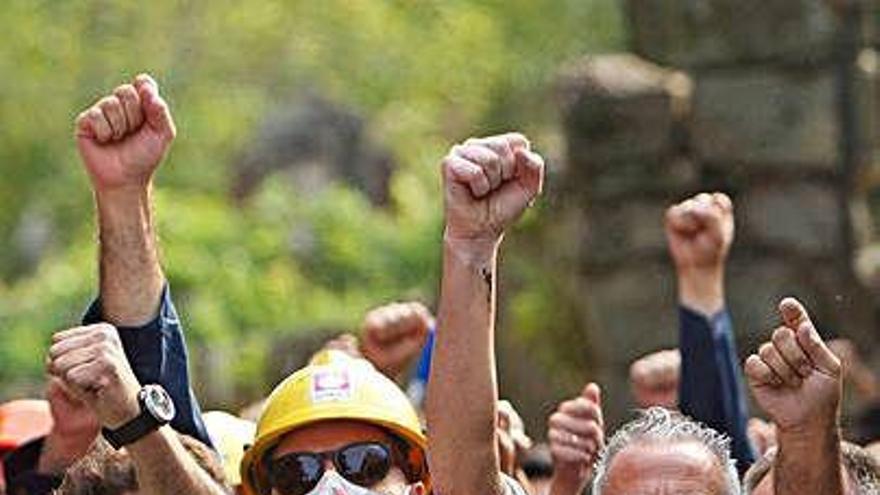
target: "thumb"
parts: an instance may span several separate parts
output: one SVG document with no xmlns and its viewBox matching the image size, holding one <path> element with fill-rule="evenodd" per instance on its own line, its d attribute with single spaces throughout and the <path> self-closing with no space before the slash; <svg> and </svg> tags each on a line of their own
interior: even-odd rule
<svg viewBox="0 0 880 495">
<path fill-rule="evenodd" d="M 525 189 L 531 201 L 542 192 L 544 179 L 545 165 L 544 159 L 538 154 L 526 148 L 519 148 L 515 150 L 516 172 L 516 176 L 520 178 L 520 182 Z"/>
<path fill-rule="evenodd" d="M 820 336 L 811 322 L 808 320 L 797 327 L 797 339 L 799 344 L 818 371 L 838 379 L 842 373 L 842 366 L 838 357 L 833 353 Z"/>
<path fill-rule="evenodd" d="M 171 115 L 169 107 L 159 93 L 158 85 L 153 78 L 146 74 L 140 74 L 135 81 L 135 87 L 141 99 L 143 109 L 147 125 L 166 138 L 174 138 L 176 135 L 176 128 Z"/>
<path fill-rule="evenodd" d="M 792 297 L 786 297 L 779 303 L 779 311 L 786 325 L 793 330 L 796 331 L 805 323 L 812 325 L 810 317 L 805 307 L 796 299 Z"/>
<path fill-rule="evenodd" d="M 601 388 L 595 383 L 591 382 L 583 389 L 582 396 L 595 403 L 601 407 Z"/>
</svg>

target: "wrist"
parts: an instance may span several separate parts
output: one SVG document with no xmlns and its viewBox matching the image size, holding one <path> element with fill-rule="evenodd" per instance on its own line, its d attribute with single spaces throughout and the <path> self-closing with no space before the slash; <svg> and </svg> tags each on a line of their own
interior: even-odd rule
<svg viewBox="0 0 880 495">
<path fill-rule="evenodd" d="M 118 429 L 138 417 L 142 411 L 141 405 L 138 396 L 139 390 L 135 390 L 126 392 L 125 397 L 117 403 L 112 404 L 102 419 L 103 426 L 112 430 Z"/>
<path fill-rule="evenodd" d="M 549 495 L 577 495 L 583 492 L 592 474 L 592 469 L 587 470 L 585 474 L 580 469 L 572 471 L 572 470 L 557 467 L 554 471 L 551 479 Z"/>
<path fill-rule="evenodd" d="M 447 230 L 444 234 L 443 242 L 445 251 L 455 254 L 458 257 L 470 262 L 482 264 L 494 261 L 497 255 L 503 236 L 499 237 L 492 236 L 478 237 L 460 237 L 452 234 Z"/>
<path fill-rule="evenodd" d="M 52 431 L 46 438 L 43 444 L 37 467 L 37 472 L 44 475 L 63 475 L 67 469 L 77 461 L 85 452 L 82 448 L 82 444 L 72 439 L 67 435 Z M 86 445 L 91 445 L 90 441 Z"/>
<path fill-rule="evenodd" d="M 724 306 L 724 272 L 722 267 L 705 269 L 695 268 L 681 269 L 677 270 L 678 288 L 678 300 L 681 305 L 704 315 L 710 317 L 722 310 Z"/>
</svg>

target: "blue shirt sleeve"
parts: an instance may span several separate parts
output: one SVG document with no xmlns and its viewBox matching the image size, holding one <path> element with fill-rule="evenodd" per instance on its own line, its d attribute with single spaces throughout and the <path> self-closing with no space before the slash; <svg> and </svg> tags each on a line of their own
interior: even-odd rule
<svg viewBox="0 0 880 495">
<path fill-rule="evenodd" d="M 680 348 L 682 360 L 679 406 L 683 413 L 730 437 L 733 457 L 737 460 L 737 467 L 742 475 L 755 460 L 755 454 L 747 435 L 748 412 L 741 371 L 732 332 L 732 323 L 728 312 L 724 309 L 710 318 L 684 307 L 679 307 L 680 327 Z"/>
<path fill-rule="evenodd" d="M 176 414 L 170 425 L 178 432 L 193 437 L 211 447 L 212 443 L 206 429 L 198 402 L 190 385 L 187 351 L 181 323 L 171 297 L 170 290 L 167 285 L 163 292 L 159 312 L 154 320 L 141 327 L 118 327 L 119 335 L 127 358 L 134 373 L 141 384 L 159 384 L 168 392 L 175 404 Z M 88 309 L 83 319 L 85 325 L 103 322 L 100 300 L 95 300 Z"/>
</svg>

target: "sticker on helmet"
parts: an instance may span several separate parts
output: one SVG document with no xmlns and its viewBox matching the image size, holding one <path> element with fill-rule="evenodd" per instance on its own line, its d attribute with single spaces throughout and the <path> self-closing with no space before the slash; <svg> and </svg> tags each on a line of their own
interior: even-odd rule
<svg viewBox="0 0 880 495">
<path fill-rule="evenodd" d="M 311 398 L 313 403 L 333 401 L 346 401 L 351 399 L 353 391 L 353 385 L 347 371 L 335 369 L 329 369 L 315 372 L 313 376 L 311 391 Z"/>
</svg>

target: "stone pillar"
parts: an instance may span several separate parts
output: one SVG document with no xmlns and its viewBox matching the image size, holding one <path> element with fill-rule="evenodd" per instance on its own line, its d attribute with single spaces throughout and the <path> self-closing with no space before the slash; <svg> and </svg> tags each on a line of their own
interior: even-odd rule
<svg viewBox="0 0 880 495">
<path fill-rule="evenodd" d="M 701 190 L 722 190 L 732 195 L 737 206 L 737 237 L 729 265 L 728 295 L 742 355 L 755 347 L 778 322 L 774 305 L 786 294 L 804 299 L 827 334 L 848 336 L 872 351 L 876 333 L 873 300 L 853 274 L 854 255 L 872 235 L 865 219 L 864 177 L 869 174 L 876 143 L 874 121 L 876 64 L 860 30 L 867 23 L 853 22 L 856 11 L 836 10 L 820 2 L 805 0 L 627 0 L 633 54 L 593 57 L 574 63 L 562 73 L 561 92 L 569 161 L 562 194 L 583 225 L 578 276 L 591 322 L 590 341 L 602 343 L 600 373 L 620 388 L 629 362 L 636 356 L 676 343 L 675 283 L 662 232 L 662 214 L 667 204 Z M 618 419 L 631 405 L 630 396 L 618 392 L 609 402 L 609 415 Z"/>
</svg>

